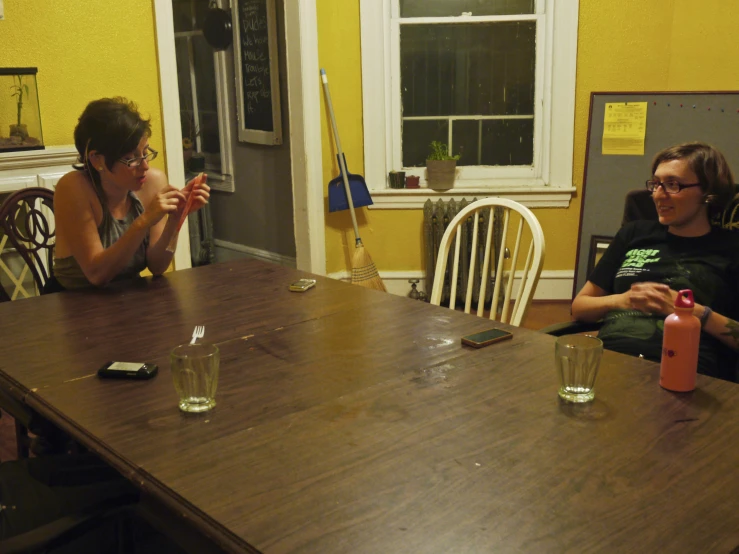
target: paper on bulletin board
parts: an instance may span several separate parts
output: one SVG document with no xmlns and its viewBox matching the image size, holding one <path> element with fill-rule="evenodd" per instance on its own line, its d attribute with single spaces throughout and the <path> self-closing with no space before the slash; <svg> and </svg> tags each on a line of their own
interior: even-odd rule
<svg viewBox="0 0 739 554">
<path fill-rule="evenodd" d="M 647 111 L 647 102 L 618 103 L 605 103 L 604 128 L 602 143 L 602 155 L 644 155 Z"/>
</svg>

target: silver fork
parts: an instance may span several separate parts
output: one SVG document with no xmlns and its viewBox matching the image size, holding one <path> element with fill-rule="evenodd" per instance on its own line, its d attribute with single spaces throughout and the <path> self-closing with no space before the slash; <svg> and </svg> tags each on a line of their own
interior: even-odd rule
<svg viewBox="0 0 739 554">
<path fill-rule="evenodd" d="M 204 334 L 204 326 L 195 326 L 192 336 L 191 342 L 190 343 L 191 345 L 195 343 L 197 339 L 203 338 Z"/>
</svg>

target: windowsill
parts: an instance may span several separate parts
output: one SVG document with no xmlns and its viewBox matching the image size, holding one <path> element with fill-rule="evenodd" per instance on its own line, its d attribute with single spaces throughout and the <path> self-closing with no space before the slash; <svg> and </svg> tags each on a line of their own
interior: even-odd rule
<svg viewBox="0 0 739 554">
<path fill-rule="evenodd" d="M 203 172 L 207 175 L 207 182 L 211 189 L 223 192 L 235 192 L 234 183 L 233 175 L 226 175 L 219 173 L 216 171 L 210 171 L 206 168 Z M 186 172 L 186 181 L 197 175 L 199 173 Z"/>
<path fill-rule="evenodd" d="M 479 199 L 492 196 L 510 199 L 518 202 L 530 208 L 552 207 L 557 208 L 567 208 L 576 190 L 575 186 L 565 187 L 544 186 L 524 187 L 453 188 L 446 191 L 438 191 L 426 188 L 412 189 L 387 189 L 369 190 L 374 203 L 368 207 L 372 209 L 417 209 L 422 208 L 427 200 L 434 202 L 440 199 L 460 201 L 464 198 L 470 201 L 475 198 Z"/>
<path fill-rule="evenodd" d="M 74 146 L 48 146 L 43 149 L 17 152 L 8 152 L 0 153 L 0 170 L 12 170 L 28 168 L 36 168 L 60 166 L 70 166 L 77 161 L 78 154 Z"/>
</svg>

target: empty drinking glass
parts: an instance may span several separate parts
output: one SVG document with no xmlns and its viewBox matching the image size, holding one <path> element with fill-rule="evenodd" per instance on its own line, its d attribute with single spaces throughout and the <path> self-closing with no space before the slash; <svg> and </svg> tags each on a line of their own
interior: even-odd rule
<svg viewBox="0 0 739 554">
<path fill-rule="evenodd" d="M 595 337 L 582 335 L 567 335 L 558 338 L 555 345 L 555 361 L 559 376 L 560 385 L 558 393 L 561 398 L 570 402 L 580 403 L 594 400 L 594 386 L 604 345 L 601 340 Z"/>
<path fill-rule="evenodd" d="M 218 382 L 220 354 L 216 346 L 206 343 L 183 344 L 174 348 L 171 354 L 171 367 L 175 388 L 179 396 L 179 409 L 186 412 L 201 412 L 208 411 L 216 405 L 215 396 Z"/>
</svg>

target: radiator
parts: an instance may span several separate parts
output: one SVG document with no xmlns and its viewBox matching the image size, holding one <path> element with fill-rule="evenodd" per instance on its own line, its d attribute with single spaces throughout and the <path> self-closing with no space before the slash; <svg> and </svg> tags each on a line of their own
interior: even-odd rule
<svg viewBox="0 0 739 554">
<path fill-rule="evenodd" d="M 211 215 L 211 205 L 207 204 L 198 211 L 188 215 L 188 224 L 190 240 L 191 258 L 192 267 L 214 263 L 215 259 L 215 251 L 213 239 L 213 227 Z"/>
<path fill-rule="evenodd" d="M 424 205 L 423 235 L 424 239 L 424 257 L 426 277 L 426 290 L 429 297 L 433 288 L 435 271 L 441 239 L 450 221 L 465 207 L 471 203 L 464 199 L 457 203 L 453 198 L 446 202 L 440 199 L 435 202 L 428 200 Z M 456 298 L 462 303 L 467 293 L 473 229 L 473 216 L 461 228 L 460 263 L 457 282 L 453 285 L 457 288 Z M 494 277 L 498 261 L 498 254 L 502 240 L 502 225 L 503 207 L 495 207 L 493 233 L 493 248 L 489 279 L 485 294 L 484 303 L 490 303 L 494 288 Z M 490 223 L 487 216 L 488 211 L 480 212 L 480 219 L 478 229 L 478 260 L 483 259 L 487 230 Z M 441 302 L 448 302 L 450 297 L 452 268 L 453 259 L 450 254 L 447 264 Z M 478 304 L 481 279 L 482 263 L 478 263 L 474 274 L 472 297 L 473 303 Z"/>
</svg>

